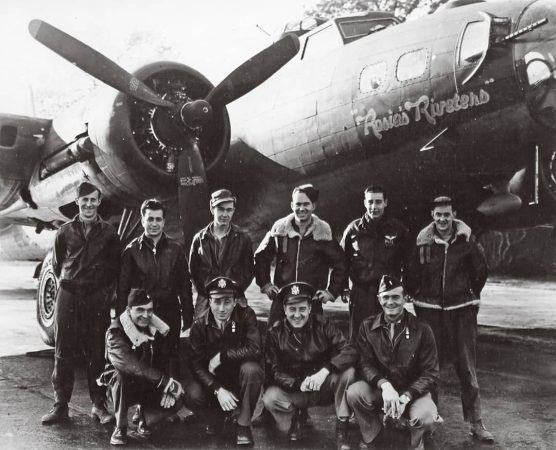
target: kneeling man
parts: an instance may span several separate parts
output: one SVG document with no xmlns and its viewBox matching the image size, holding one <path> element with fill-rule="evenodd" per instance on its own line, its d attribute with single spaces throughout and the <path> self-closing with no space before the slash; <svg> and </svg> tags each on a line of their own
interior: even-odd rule
<svg viewBox="0 0 556 450">
<path fill-rule="evenodd" d="M 347 393 L 348 403 L 353 410 L 359 424 L 362 436 L 361 448 L 371 448 L 372 442 L 378 435 L 381 429 L 379 414 L 383 412 L 385 421 L 392 420 L 396 421 L 403 417 L 409 420 L 412 449 L 424 449 L 423 438 L 424 432 L 432 427 L 434 423 L 441 420 L 438 416 L 437 409 L 430 395 L 435 390 L 439 374 L 438 357 L 433 333 L 429 326 L 404 309 L 405 302 L 403 289 L 398 279 L 384 275 L 379 286 L 378 297 L 383 313 L 365 319 L 360 327 L 356 342 L 360 356 L 357 375 L 360 381 L 351 385 Z"/>
<path fill-rule="evenodd" d="M 128 407 L 138 403 L 142 404 L 142 413 L 134 436 L 145 439 L 151 436 L 147 424 L 151 425 L 177 412 L 182 405 L 180 397 L 184 393 L 181 384 L 167 375 L 170 361 L 160 358 L 165 353 L 160 348 L 167 342 L 161 338 L 169 332 L 169 326 L 153 313 L 153 302 L 144 290 L 135 289 L 131 291 L 128 297 L 128 306 L 120 316 L 113 320 L 106 334 L 106 351 L 108 361 L 105 370 L 97 383 L 110 386 L 116 419 L 116 427 L 109 442 L 113 445 L 124 445 L 127 441 L 127 417 Z"/>
<path fill-rule="evenodd" d="M 295 282 L 286 285 L 279 291 L 276 300 L 282 303 L 286 318 L 276 322 L 268 331 L 265 354 L 267 367 L 271 368 L 275 384 L 269 387 L 264 394 L 263 401 L 266 408 L 274 417 L 280 431 L 287 432 L 291 441 L 301 440 L 304 433 L 304 425 L 300 419 L 300 411 L 312 406 L 322 406 L 334 403 L 337 417 L 336 436 L 340 448 L 347 445 L 347 430 L 348 420 L 351 414 L 346 401 L 346 390 L 353 380 L 357 354 L 354 346 L 350 345 L 341 332 L 325 316 L 318 314 L 311 314 L 311 302 L 316 290 L 309 284 L 302 282 Z"/>
<path fill-rule="evenodd" d="M 264 374 L 259 361 L 262 356 L 262 345 L 255 312 L 248 306 L 238 305 L 238 299 L 242 298 L 243 290 L 235 281 L 225 277 L 218 277 L 208 283 L 205 287 L 209 297 L 209 309 L 195 320 L 190 332 L 191 357 L 190 361 L 193 379 L 187 386 L 185 394 L 187 407 L 207 422 L 206 434 L 211 435 L 221 428 L 225 420 L 235 409 L 239 409 L 239 415 L 237 419 L 237 445 L 254 445 L 251 429 L 251 417 L 261 390 Z"/>
</svg>

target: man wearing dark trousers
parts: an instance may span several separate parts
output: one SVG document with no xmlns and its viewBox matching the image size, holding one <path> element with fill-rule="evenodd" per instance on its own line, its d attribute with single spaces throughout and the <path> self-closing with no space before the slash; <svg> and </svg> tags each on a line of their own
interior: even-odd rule
<svg viewBox="0 0 556 450">
<path fill-rule="evenodd" d="M 195 320 L 190 333 L 190 343 L 191 347 L 190 362 L 193 379 L 185 388 L 185 399 L 187 406 L 207 423 L 206 430 L 207 435 L 212 435 L 221 430 L 225 422 L 229 422 L 234 411 L 240 411 L 237 420 L 237 445 L 254 445 L 251 429 L 251 418 L 261 390 L 264 376 L 260 361 L 262 354 L 261 339 L 255 313 L 249 306 L 238 305 L 238 298 L 244 293 L 238 283 L 226 277 L 218 277 L 207 284 L 206 291 L 209 297 L 209 309 L 200 317 Z"/>
<path fill-rule="evenodd" d="M 435 390 L 439 374 L 437 353 L 433 333 L 429 326 L 404 309 L 405 301 L 404 292 L 399 279 L 385 275 L 379 284 L 378 297 L 383 312 L 363 320 L 356 339 L 356 345 L 360 355 L 356 382 L 349 387 L 347 394 L 348 403 L 353 410 L 361 431 L 362 438 L 359 448 L 373 448 L 374 441 L 383 426 L 379 414 L 384 413 L 385 422 L 392 421 L 394 425 L 401 424 L 403 420 L 407 420 L 411 434 L 411 449 L 424 449 L 423 437 L 425 432 L 432 429 L 434 423 L 441 421 L 431 395 Z"/>
<path fill-rule="evenodd" d="M 133 435 L 142 439 L 148 439 L 151 434 L 149 427 L 166 417 L 176 413 L 182 406 L 181 398 L 183 391 L 181 384 L 169 376 L 168 365 L 169 361 L 161 356 L 162 337 L 170 332 L 168 325 L 154 314 L 152 300 L 144 290 L 134 289 L 129 293 L 126 310 L 113 320 L 106 334 L 106 346 L 107 364 L 105 370 L 99 380 L 99 384 L 110 386 L 116 417 L 116 426 L 110 440 L 111 445 L 126 445 L 128 438 L 128 407 L 139 402 L 142 406 L 141 418 Z"/>
<path fill-rule="evenodd" d="M 118 313 L 122 312 L 125 308 L 127 298 L 132 288 L 140 288 L 147 291 L 154 304 L 154 313 L 170 326 L 170 333 L 164 338 L 166 342 L 163 352 L 170 363 L 169 370 L 172 377 L 179 378 L 179 345 L 180 331 L 184 331 L 191 327 L 193 313 L 192 290 L 186 255 L 182 245 L 164 233 L 166 211 L 162 204 L 154 198 L 143 202 L 141 206 L 141 222 L 145 232 L 129 244 L 123 252 L 118 288 Z"/>
<path fill-rule="evenodd" d="M 336 419 L 336 438 L 339 449 L 350 449 L 347 440 L 348 421 L 351 414 L 346 398 L 347 389 L 354 379 L 354 365 L 357 360 L 357 353 L 354 346 L 350 345 L 341 332 L 324 315 L 311 313 L 311 300 L 316 292 L 311 285 L 301 282 L 294 282 L 283 287 L 279 292 L 275 301 L 280 302 L 283 306 L 285 318 L 277 322 L 268 330 L 265 351 L 266 366 L 271 368 L 274 380 L 264 393 L 263 400 L 266 409 L 272 414 L 280 431 L 287 432 L 290 441 L 302 440 L 306 430 L 301 416 L 301 411 L 313 406 L 335 405 Z"/>
<path fill-rule="evenodd" d="M 479 388 L 476 371 L 477 319 L 481 292 L 487 279 L 488 269 L 482 247 L 477 243 L 468 226 L 463 222 L 456 219 L 451 197 L 438 197 L 433 201 L 431 214 L 434 221 L 419 233 L 408 272 L 407 285 L 409 292 L 413 299 L 417 316 L 427 322 L 433 330 L 438 347 L 441 364 L 446 362 L 453 363 L 460 381 L 464 420 L 471 423 L 470 432 L 476 439 L 486 442 L 493 442 L 493 435 L 485 428 L 482 419 Z"/>
<path fill-rule="evenodd" d="M 385 274 L 390 274 L 399 278 L 407 260 L 410 249 L 407 229 L 402 222 L 385 214 L 388 202 L 384 188 L 377 186 L 368 186 L 364 192 L 364 204 L 366 212 L 362 217 L 351 222 L 344 232 L 341 245 L 345 252 L 352 286 L 350 292 L 350 340 L 355 340 L 361 323 L 368 316 L 378 314 L 381 310 L 376 294 L 381 276 Z"/>
<path fill-rule="evenodd" d="M 105 408 L 105 388 L 97 385 L 96 380 L 104 366 L 104 334 L 110 322 L 110 289 L 118 274 L 120 253 L 120 242 L 117 234 L 113 227 L 98 216 L 98 208 L 101 202 L 101 192 L 93 185 L 84 181 L 78 188 L 76 203 L 79 208 L 79 214 L 71 221 L 63 225 L 57 232 L 53 249 L 52 262 L 53 271 L 59 280 L 55 313 L 55 359 L 52 380 L 55 397 L 54 409 L 42 417 L 42 424 L 51 424 L 68 419 L 68 404 L 72 395 L 74 380 L 74 370 L 77 358 L 84 353 L 86 359 L 89 394 L 93 404 L 91 416 L 105 424 L 114 419 Z"/>
<path fill-rule="evenodd" d="M 208 310 L 208 296 L 204 286 L 217 276 L 226 276 L 236 281 L 243 292 L 238 300 L 243 307 L 247 304 L 244 293 L 251 283 L 254 276 L 254 267 L 252 243 L 247 233 L 243 231 L 231 221 L 235 212 L 237 200 L 229 190 L 221 189 L 212 193 L 210 201 L 210 209 L 213 216 L 213 221 L 195 235 L 192 242 L 189 262 L 192 280 L 197 291 L 197 296 L 195 304 L 195 318 L 200 317 Z"/>
</svg>

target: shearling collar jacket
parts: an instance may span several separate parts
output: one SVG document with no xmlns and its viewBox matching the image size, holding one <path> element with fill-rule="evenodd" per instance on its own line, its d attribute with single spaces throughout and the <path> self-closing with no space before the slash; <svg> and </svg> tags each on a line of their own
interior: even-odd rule
<svg viewBox="0 0 556 450">
<path fill-rule="evenodd" d="M 290 214 L 276 222 L 268 232 L 255 253 L 255 274 L 257 283 L 262 290 L 270 283 L 271 265 L 276 259 L 276 268 L 274 274 L 274 283 L 278 288 L 295 281 L 301 281 L 309 283 L 316 289 L 327 289 L 335 298 L 340 294 L 347 279 L 347 267 L 344 253 L 338 243 L 334 238 L 329 224 L 313 215 L 311 225 L 302 238 L 294 225 L 294 215 Z M 329 278 L 329 269 L 332 270 Z"/>
<path fill-rule="evenodd" d="M 424 308 L 444 310 L 451 310 L 479 304 L 481 292 L 487 279 L 488 269 L 482 247 L 477 243 L 468 226 L 461 221 L 456 221 L 454 237 L 448 242 L 443 241 L 435 232 L 434 222 L 430 224 L 420 232 L 417 238 L 417 244 L 412 254 L 406 285 L 409 295 L 413 297 L 415 306 Z"/>
</svg>

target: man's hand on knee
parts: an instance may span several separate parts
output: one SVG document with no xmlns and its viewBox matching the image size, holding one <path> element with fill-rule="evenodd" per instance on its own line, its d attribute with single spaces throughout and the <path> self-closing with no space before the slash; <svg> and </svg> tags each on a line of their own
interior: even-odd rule
<svg viewBox="0 0 556 450">
<path fill-rule="evenodd" d="M 238 407 L 238 403 L 239 401 L 235 395 L 231 392 L 221 387 L 216 393 L 219 403 L 223 411 L 232 411 Z"/>
</svg>

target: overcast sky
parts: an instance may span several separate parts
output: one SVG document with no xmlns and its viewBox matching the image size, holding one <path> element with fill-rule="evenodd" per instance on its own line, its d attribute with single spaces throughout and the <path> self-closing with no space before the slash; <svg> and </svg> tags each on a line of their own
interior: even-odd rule
<svg viewBox="0 0 556 450">
<path fill-rule="evenodd" d="M 178 61 L 199 69 L 215 84 L 237 65 L 273 41 L 255 26 L 258 25 L 271 33 L 288 21 L 301 18 L 306 7 L 314 4 L 315 0 L 87 0 L 2 0 L 0 35 L 0 55 L 2 59 L 2 70 L 0 74 L 0 111 L 29 115 L 29 85 L 36 93 L 47 88 L 59 90 L 61 96 L 68 90 L 90 85 L 91 79 L 33 39 L 28 32 L 28 22 L 35 18 L 42 19 L 61 29 L 115 60 L 126 69 L 131 69 L 140 63 L 160 59 L 159 46 L 165 46 L 164 58 Z M 137 51 L 127 51 L 126 46 L 131 36 L 145 35 L 153 45 L 141 45 Z"/>
</svg>

